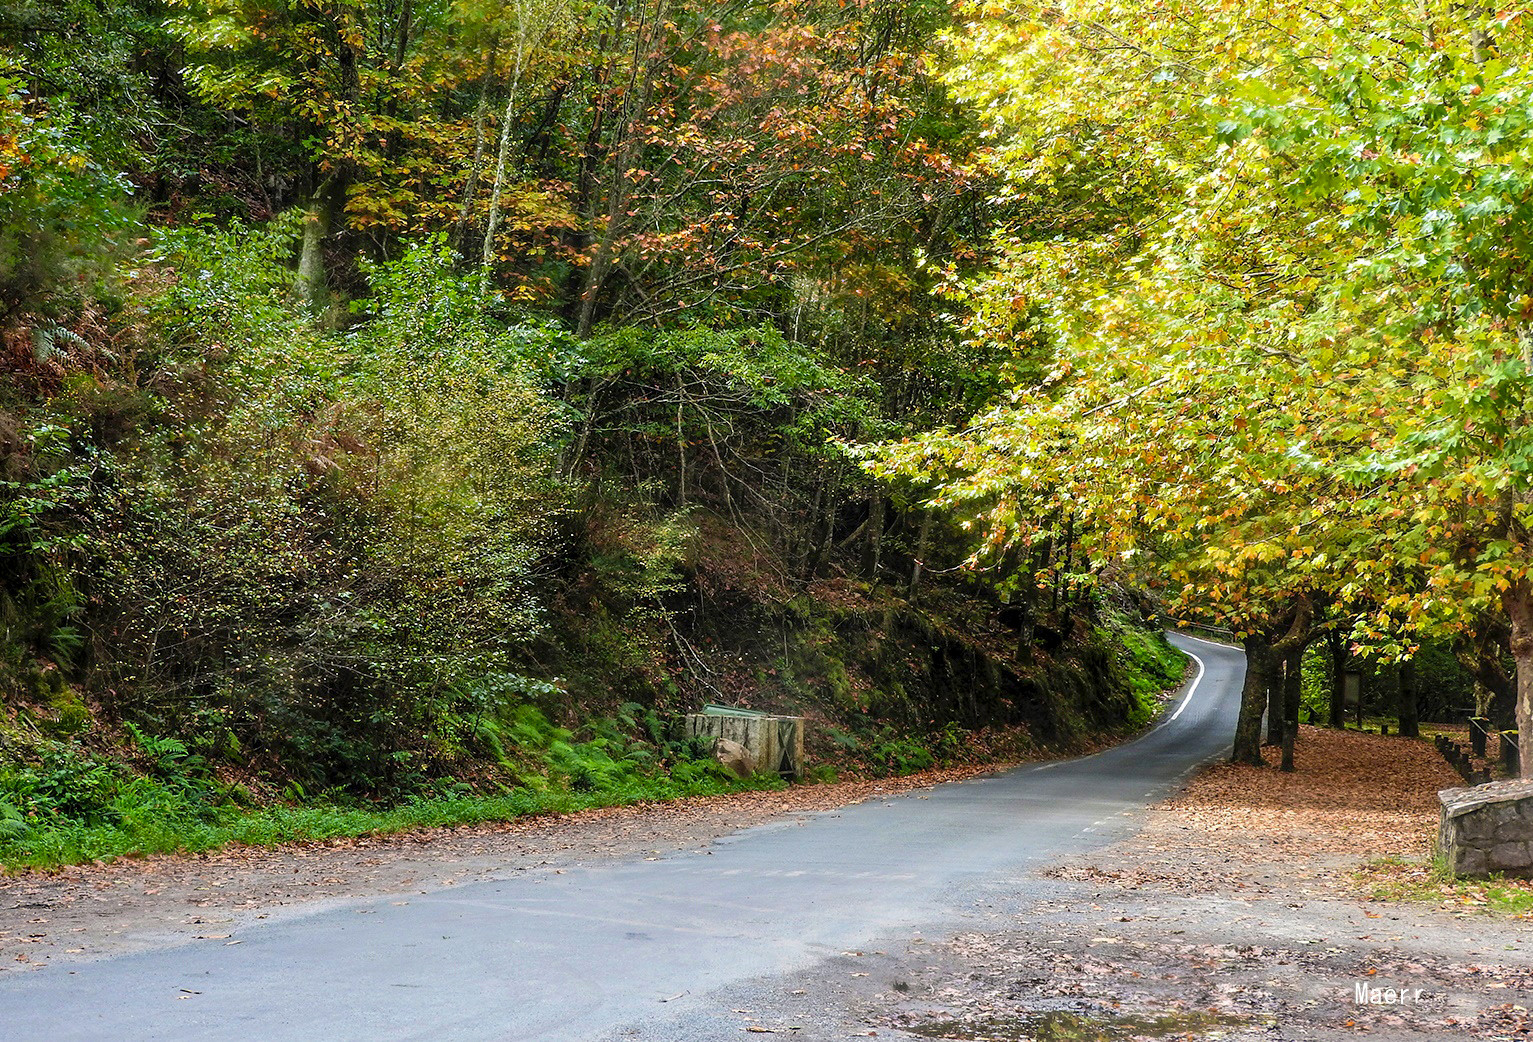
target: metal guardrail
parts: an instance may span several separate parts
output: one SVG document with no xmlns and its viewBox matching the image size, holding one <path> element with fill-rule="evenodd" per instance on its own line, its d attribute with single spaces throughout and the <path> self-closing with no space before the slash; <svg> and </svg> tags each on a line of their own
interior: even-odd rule
<svg viewBox="0 0 1533 1042">
<path fill-rule="evenodd" d="M 1177 619 L 1167 615 L 1161 614 L 1156 618 L 1160 625 L 1167 630 L 1182 632 L 1195 636 L 1202 636 L 1219 643 L 1236 644 L 1240 643 L 1233 630 L 1200 623 Z"/>
</svg>

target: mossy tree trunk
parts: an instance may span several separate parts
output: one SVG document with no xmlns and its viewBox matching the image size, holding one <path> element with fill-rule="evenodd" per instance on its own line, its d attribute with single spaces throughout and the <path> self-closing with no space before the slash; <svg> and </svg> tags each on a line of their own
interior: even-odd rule
<svg viewBox="0 0 1533 1042">
<path fill-rule="evenodd" d="M 1264 765 L 1261 754 L 1261 722 L 1266 703 L 1270 665 L 1270 645 L 1268 637 L 1261 632 L 1247 637 L 1244 641 L 1246 669 L 1240 709 L 1231 761 L 1258 766 Z"/>
<path fill-rule="evenodd" d="M 335 178 L 328 178 L 315 188 L 305 208 L 303 230 L 296 274 L 293 285 L 293 294 L 302 309 L 309 315 L 316 318 L 324 314 L 329 305 L 328 281 L 324 257 L 324 246 L 330 235 L 335 209 Z"/>
<path fill-rule="evenodd" d="M 1305 647 L 1301 644 L 1297 649 L 1290 652 L 1284 661 L 1283 693 L 1284 725 L 1282 737 L 1282 747 L 1281 770 L 1290 772 L 1294 770 L 1294 754 L 1302 696 L 1302 663 Z"/>
</svg>

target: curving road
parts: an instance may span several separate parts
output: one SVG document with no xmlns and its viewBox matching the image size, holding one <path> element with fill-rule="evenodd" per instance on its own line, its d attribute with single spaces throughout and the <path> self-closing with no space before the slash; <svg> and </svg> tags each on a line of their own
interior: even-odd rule
<svg viewBox="0 0 1533 1042">
<path fill-rule="evenodd" d="M 244 929 L 238 947 L 210 941 L 0 979 L 0 1039 L 31 1040 L 359 1040 L 402 1039 L 588 1042 L 607 1038 L 686 1039 L 740 1038 L 740 1019 L 731 1008 L 745 993 L 767 1001 L 793 978 L 828 965 L 845 951 L 916 933 L 936 939 L 966 928 L 976 905 L 1013 898 L 1034 867 L 1120 839 L 1132 829 L 1134 815 L 1199 764 L 1227 750 L 1239 699 L 1244 662 L 1238 650 L 1177 635 L 1172 641 L 1200 659 L 1192 684 L 1158 726 L 1140 738 L 1090 757 L 1025 766 L 1006 773 L 736 833 L 702 851 L 655 861 L 613 861 L 549 876 L 474 883 L 410 899 L 355 901 L 307 917 Z"/>
</svg>

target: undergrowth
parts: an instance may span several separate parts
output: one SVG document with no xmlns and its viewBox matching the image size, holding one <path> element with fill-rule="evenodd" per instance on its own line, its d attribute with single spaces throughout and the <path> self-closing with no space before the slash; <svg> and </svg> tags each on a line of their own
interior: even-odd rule
<svg viewBox="0 0 1533 1042">
<path fill-rule="evenodd" d="M 1189 662 L 1187 655 L 1172 646 L 1161 631 L 1145 629 L 1120 618 L 1115 620 L 1110 632 L 1121 651 L 1118 661 L 1122 675 L 1135 704 L 1127 723 L 1130 730 L 1146 726 L 1159 710 L 1162 696 L 1179 685 L 1185 676 Z"/>
<path fill-rule="evenodd" d="M 83 718 L 61 729 L 52 718 L 56 711 L 19 709 L 0 739 L 0 867 L 43 868 L 130 855 L 204 851 L 235 843 L 262 846 L 516 819 L 524 816 L 782 787 L 776 776 L 737 780 L 716 762 L 704 741 L 683 739 L 652 709 L 631 702 L 582 726 L 578 734 L 554 725 L 534 705 L 516 702 L 514 692 L 470 706 L 461 718 L 440 726 L 458 737 L 454 755 L 470 772 L 464 779 L 401 756 L 387 787 L 360 793 L 353 787 L 317 786 L 311 792 L 289 771 L 266 777 L 254 769 L 239 769 L 242 748 L 216 727 L 206 738 L 159 735 L 130 720 L 108 727 L 80 707 Z M 840 767 L 860 776 L 906 775 L 940 766 L 1026 757 L 1043 748 L 1025 728 L 972 731 L 950 721 L 941 727 L 901 729 L 864 715 L 842 728 L 822 722 L 831 762 L 810 766 L 806 781 L 835 782 Z M 1112 672 L 1132 698 L 1120 734 L 1138 730 L 1156 713 L 1162 693 L 1182 680 L 1186 659 L 1159 635 L 1112 617 L 1105 622 L 1118 651 Z"/>
<path fill-rule="evenodd" d="M 533 707 L 521 706 L 484 727 L 481 738 L 501 764 L 500 779 L 475 785 L 449 777 L 420 779 L 415 791 L 401 798 L 366 800 L 333 790 L 309 796 L 298 784 L 287 785 L 287 802 L 256 805 L 246 785 L 221 781 L 208 762 L 177 739 L 150 736 L 131 723 L 124 727 L 137 747 L 137 763 L 103 756 L 77 741 L 41 741 L 28 761 L 0 767 L 0 865 L 44 868 L 133 854 L 204 851 L 233 843 L 269 845 L 298 840 L 318 840 L 512 819 L 524 816 L 780 787 L 785 783 L 771 775 L 737 780 L 719 765 L 701 743 L 671 739 L 650 713 L 631 705 L 586 727 L 584 741 L 550 723 Z"/>
<path fill-rule="evenodd" d="M 9 868 L 48 868 L 127 855 L 205 851 L 236 843 L 265 847 L 287 842 L 389 834 L 423 828 L 469 825 L 548 813 L 567 813 L 583 809 L 782 787 L 781 780 L 763 776 L 736 782 L 707 770 L 631 778 L 619 787 L 586 790 L 517 788 L 498 795 L 425 796 L 392 808 L 316 803 L 247 809 L 232 803 L 211 807 L 143 778 L 127 784 L 113 807 L 116 820 L 106 824 L 64 820 L 6 835 L 4 828 L 22 823 L 14 807 L 0 805 L 7 816 L 0 823 L 0 862 Z"/>
</svg>

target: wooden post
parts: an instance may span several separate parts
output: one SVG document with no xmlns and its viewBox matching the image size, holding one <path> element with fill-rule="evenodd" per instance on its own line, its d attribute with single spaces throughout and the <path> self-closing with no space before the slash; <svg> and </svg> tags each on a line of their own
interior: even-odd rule
<svg viewBox="0 0 1533 1042">
<path fill-rule="evenodd" d="M 1472 717 L 1469 722 L 1470 728 L 1471 746 L 1475 754 L 1483 758 L 1487 755 L 1487 735 L 1490 725 L 1490 720 L 1480 717 Z"/>
</svg>

